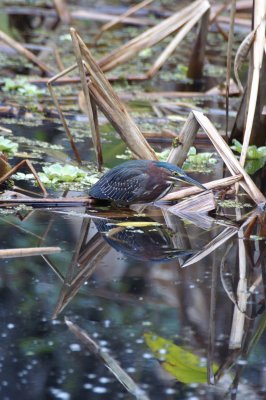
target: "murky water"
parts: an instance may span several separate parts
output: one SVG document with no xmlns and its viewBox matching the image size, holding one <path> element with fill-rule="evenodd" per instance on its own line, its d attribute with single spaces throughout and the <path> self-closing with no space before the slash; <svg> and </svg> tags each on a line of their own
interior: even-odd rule
<svg viewBox="0 0 266 400">
<path fill-rule="evenodd" d="M 21 222 L 16 215 L 1 217 L 1 248 L 49 246 L 61 246 L 62 252 L 54 255 L 7 259 L 1 260 L 1 336 L 2 340 L 1 361 L 2 370 L 1 395 L 2 399 L 27 399 L 130 398 L 126 391 L 96 355 L 91 354 L 69 330 L 64 322 L 66 316 L 73 322 L 83 328 L 100 347 L 101 351 L 109 353 L 147 394 L 151 399 L 222 398 L 236 379 L 239 394 L 246 393 L 253 399 L 264 398 L 266 368 L 264 355 L 265 341 L 265 315 L 261 314 L 263 307 L 263 282 L 259 282 L 254 291 L 248 295 L 247 315 L 241 323 L 243 314 L 239 312 L 237 330 L 243 322 L 243 329 L 237 334 L 232 327 L 233 314 L 239 311 L 229 298 L 230 284 L 235 287 L 239 281 L 237 248 L 245 241 L 237 237 L 237 230 L 227 235 L 228 239 L 200 261 L 183 268 L 180 266 L 207 246 L 210 241 L 230 228 L 214 224 L 210 231 L 203 230 L 172 215 L 165 216 L 171 229 L 165 225 L 123 228 L 110 235 L 111 230 L 118 227 L 116 220 L 82 218 L 83 209 L 75 209 L 76 216 L 47 211 L 37 210 Z M 145 334 L 152 334 L 170 341 L 198 357 L 202 366 L 215 363 L 216 368 L 222 368 L 222 376 L 217 375 L 217 384 L 212 386 L 192 381 L 199 379 L 187 372 L 188 383 L 177 382 L 171 374 L 166 373 L 145 340 Z M 247 257 L 255 262 L 266 242 L 262 241 L 244 242 L 249 248 Z M 262 259 L 257 265 L 248 262 L 247 273 L 249 288 L 259 276 L 260 265 L 265 266 Z M 163 219 L 160 211 L 151 209 L 148 218 L 142 217 L 142 221 L 162 223 Z"/>
<path fill-rule="evenodd" d="M 252 201 L 241 194 L 237 199 L 227 198 L 217 205 L 216 212 L 209 215 L 191 215 L 182 218 L 166 210 L 166 205 L 117 210 L 104 205 L 94 208 L 0 209 L 0 249 L 48 247 L 60 247 L 61 251 L 53 254 L 22 257 L 6 257 L 0 259 L 1 340 L 0 355 L 1 380 L 0 385 L 0 398 L 4 400 L 59 399 L 66 400 L 93 399 L 137 399 L 164 400 L 241 398 L 246 395 L 251 400 L 264 399 L 266 395 L 265 320 L 265 214 L 254 211 Z M 135 95 L 126 102 L 137 123 L 143 131 L 159 133 L 165 128 L 176 132 L 184 123 L 191 107 L 201 107 L 223 132 L 225 124 L 224 99 L 220 97 L 166 100 L 163 104 L 141 99 L 143 91 L 206 90 L 222 81 L 224 56 L 217 60 L 217 45 L 222 39 L 211 32 L 207 52 L 209 61 L 202 81 L 193 84 L 185 79 L 180 63 L 186 64 L 191 42 L 185 41 L 181 49 L 152 81 L 122 85 L 115 82 L 114 86 L 121 96 Z M 59 122 L 47 90 L 42 97 L 34 100 L 18 94 L 1 92 L 1 106 L 8 106 L 8 112 L 1 109 L 2 124 L 13 131 L 12 138 L 18 142 L 19 150 L 11 160 L 13 166 L 24 157 L 31 157 L 38 170 L 52 162 L 73 162 L 73 154 Z M 80 87 L 73 85 L 59 91 L 65 112 L 82 157 L 87 162 L 94 160 L 90 137 L 86 138 L 87 120 L 78 108 L 76 94 Z M 105 166 L 110 167 L 121 162 L 126 147 L 100 114 Z M 98 52 L 103 53 L 126 36 L 133 37 L 140 28 L 129 27 L 106 34 L 107 41 L 101 41 Z M 66 26 L 59 28 L 55 39 L 68 67 L 74 61 Z M 222 161 L 215 155 L 217 163 L 196 176 L 202 182 L 220 178 L 224 175 Z M 29 72 L 29 65 L 17 65 L 18 60 L 8 56 L 3 63 L 8 74 Z M 201 151 L 214 151 L 206 139 L 198 138 L 196 142 Z M 229 127 L 233 125 L 238 99 L 230 102 Z M 156 151 L 171 143 L 170 137 L 159 140 L 155 134 Z M 90 44 L 87 23 L 79 23 L 80 30 Z M 48 32 L 36 35 L 28 33 L 32 42 L 39 43 Z M 50 196 L 60 196 L 65 188 L 49 189 Z M 16 185 L 29 189 L 33 188 L 32 182 L 16 181 Z M 69 195 L 82 195 L 80 189 L 71 185 Z M 134 74 L 145 59 L 145 53 L 133 68 Z M 261 170 L 254 178 L 258 184 L 264 179 Z M 251 224 L 242 225 L 252 211 Z M 89 27 L 94 31 L 99 26 L 95 22 Z M 49 52 L 48 59 L 53 63 L 53 54 Z M 93 167 L 86 163 L 90 175 Z M 163 51 L 160 43 L 155 50 Z"/>
</svg>

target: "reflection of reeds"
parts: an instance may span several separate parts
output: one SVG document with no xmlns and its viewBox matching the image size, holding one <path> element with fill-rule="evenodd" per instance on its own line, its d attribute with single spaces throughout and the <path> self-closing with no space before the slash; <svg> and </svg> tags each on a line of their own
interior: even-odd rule
<svg viewBox="0 0 266 400">
<path fill-rule="evenodd" d="M 96 356 L 102 362 L 103 362 L 116 378 L 126 389 L 130 393 L 138 400 L 150 400 L 145 393 L 133 380 L 121 367 L 118 363 L 109 353 L 105 351 L 90 337 L 86 331 L 82 329 L 67 318 L 65 316 L 65 321 L 70 331 L 89 349 L 90 353 Z"/>
</svg>

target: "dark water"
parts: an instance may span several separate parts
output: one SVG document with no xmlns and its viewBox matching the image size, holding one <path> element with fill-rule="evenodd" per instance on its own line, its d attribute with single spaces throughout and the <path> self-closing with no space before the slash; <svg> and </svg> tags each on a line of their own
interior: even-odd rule
<svg viewBox="0 0 266 400">
<path fill-rule="evenodd" d="M 101 349 L 114 357 L 124 369 L 147 394 L 152 399 L 221 399 L 228 390 L 233 381 L 237 379 L 239 396 L 244 393 L 255 399 L 265 397 L 265 335 L 261 329 L 265 324 L 265 315 L 261 313 L 263 309 L 263 285 L 261 281 L 248 300 L 247 312 L 241 337 L 241 347 L 235 350 L 227 348 L 233 339 L 231 330 L 234 306 L 223 288 L 220 277 L 221 261 L 226 251 L 224 279 L 228 279 L 235 286 L 238 281 L 238 261 L 237 248 L 244 239 L 237 239 L 237 233 L 202 260 L 183 269 L 179 266 L 191 256 L 171 252 L 172 260 L 165 260 L 166 252 L 175 248 L 199 251 L 228 227 L 216 225 L 208 232 L 171 215 L 166 216 L 171 229 L 163 225 L 140 228 L 120 228 L 119 232 L 105 238 L 108 230 L 114 229 L 114 221 L 74 217 L 56 212 L 36 210 L 24 222 L 14 215 L 1 217 L 1 248 L 49 246 L 61 246 L 62 252 L 54 255 L 7 259 L 1 259 L 1 381 L 1 399 L 81 399 L 132 398 L 99 359 L 88 351 L 68 329 L 64 322 L 65 316 L 85 330 Z M 165 372 L 144 339 L 144 333 L 151 333 L 162 337 L 199 356 L 203 366 L 209 358 L 224 370 L 222 375 L 215 386 L 194 382 L 182 384 Z M 249 287 L 259 275 L 260 264 L 264 268 L 264 260 L 255 267 L 250 261 L 250 256 L 255 262 L 259 255 L 258 246 L 265 249 L 265 240 L 245 242 L 248 247 L 247 270 Z M 136 221 L 164 221 L 158 209 L 151 209 L 148 217 Z M 74 209 L 82 214 L 83 209 Z M 139 235 L 144 235 L 141 243 Z"/>
</svg>

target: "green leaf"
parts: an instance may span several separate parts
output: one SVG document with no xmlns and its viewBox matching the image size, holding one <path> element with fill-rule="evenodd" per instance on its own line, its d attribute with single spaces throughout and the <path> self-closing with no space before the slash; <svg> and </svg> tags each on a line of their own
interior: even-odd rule
<svg viewBox="0 0 266 400">
<path fill-rule="evenodd" d="M 64 166 L 58 163 L 56 163 L 47 167 L 43 167 L 43 173 L 40 173 L 40 176 L 43 181 L 44 176 L 47 180 L 47 178 L 54 183 L 59 182 L 72 182 L 79 181 L 86 177 L 87 173 L 79 168 L 75 166 L 71 165 L 64 165 Z"/>
<path fill-rule="evenodd" d="M 151 333 L 146 333 L 144 336 L 146 343 L 159 361 L 164 369 L 178 380 L 184 383 L 207 383 L 207 370 L 206 361 L 203 365 L 202 359 L 198 356 L 180 346 L 175 345 L 174 343 L 170 341 Z M 212 368 L 216 371 L 219 367 L 215 364 Z"/>
<path fill-rule="evenodd" d="M 247 159 L 260 159 L 266 157 L 266 146 L 264 146 L 258 147 L 254 145 L 250 145 L 249 147 L 248 145 L 247 155 Z M 235 151 L 240 154 L 242 150 L 242 144 L 238 141 L 235 139 L 233 139 L 232 144 L 233 142 L 233 146 L 231 146 L 231 148 L 234 152 Z"/>
<path fill-rule="evenodd" d="M 18 148 L 18 144 L 2 136 L 0 136 L 0 151 L 5 152 L 3 153 L 14 154 L 17 152 Z"/>
</svg>

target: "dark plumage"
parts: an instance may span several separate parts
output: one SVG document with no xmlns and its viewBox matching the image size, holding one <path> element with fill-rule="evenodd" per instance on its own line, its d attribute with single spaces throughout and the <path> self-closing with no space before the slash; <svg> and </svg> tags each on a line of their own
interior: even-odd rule
<svg viewBox="0 0 266 400">
<path fill-rule="evenodd" d="M 89 191 L 89 195 L 93 198 L 112 201 L 120 205 L 126 205 L 134 203 L 147 203 L 155 201 L 162 197 L 171 189 L 173 185 L 179 182 L 184 182 L 205 189 L 203 185 L 191 178 L 180 168 L 172 164 L 164 162 L 145 160 L 135 160 L 123 163 L 113 168 L 104 174 L 99 180 Z"/>
</svg>

